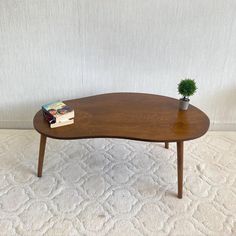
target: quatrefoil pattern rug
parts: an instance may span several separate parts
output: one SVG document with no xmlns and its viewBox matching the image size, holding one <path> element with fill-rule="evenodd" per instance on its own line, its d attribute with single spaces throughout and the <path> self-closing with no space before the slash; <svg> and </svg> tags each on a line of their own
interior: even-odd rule
<svg viewBox="0 0 236 236">
<path fill-rule="evenodd" d="M 8 235 L 90 235 L 120 235 L 135 236 L 146 235 L 236 235 L 236 132 L 210 132 L 202 138 L 185 143 L 184 168 L 184 193 L 182 201 L 176 197 L 177 187 L 176 162 L 176 144 L 171 144 L 169 150 L 165 149 L 163 143 L 152 143 L 118 139 L 98 139 L 76 140 L 67 141 L 48 139 L 42 179 L 36 176 L 39 142 L 39 134 L 34 131 L 0 130 L 0 235 Z"/>
</svg>

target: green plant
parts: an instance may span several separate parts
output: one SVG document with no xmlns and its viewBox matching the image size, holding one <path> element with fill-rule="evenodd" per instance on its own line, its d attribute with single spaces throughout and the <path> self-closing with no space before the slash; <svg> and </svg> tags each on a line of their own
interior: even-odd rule
<svg viewBox="0 0 236 236">
<path fill-rule="evenodd" d="M 180 93 L 183 97 L 183 100 L 188 101 L 189 99 L 188 97 L 193 95 L 196 91 L 197 89 L 195 81 L 191 79 L 183 79 L 183 81 L 182 79 L 178 85 L 178 89 L 179 95 Z"/>
</svg>

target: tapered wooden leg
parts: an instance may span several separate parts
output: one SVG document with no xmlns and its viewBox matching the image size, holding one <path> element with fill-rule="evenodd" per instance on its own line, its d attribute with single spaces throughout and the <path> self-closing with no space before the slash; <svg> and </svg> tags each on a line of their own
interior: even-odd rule
<svg viewBox="0 0 236 236">
<path fill-rule="evenodd" d="M 168 149 L 169 149 L 169 142 L 165 142 L 165 148 Z"/>
<path fill-rule="evenodd" d="M 178 183 L 178 198 L 182 199 L 183 185 L 183 150 L 184 152 L 183 147 L 183 142 L 181 141 L 179 142 L 177 142 L 177 167 Z"/>
<path fill-rule="evenodd" d="M 46 141 L 47 136 L 46 138 L 46 136 L 41 134 L 40 145 L 39 152 L 38 167 L 38 177 L 41 177 L 42 175 L 43 164 L 45 151 Z"/>
</svg>

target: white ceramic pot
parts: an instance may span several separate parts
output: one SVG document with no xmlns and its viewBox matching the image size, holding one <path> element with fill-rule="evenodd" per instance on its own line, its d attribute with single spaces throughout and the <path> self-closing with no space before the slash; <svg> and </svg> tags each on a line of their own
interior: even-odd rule
<svg viewBox="0 0 236 236">
<path fill-rule="evenodd" d="M 191 101 L 189 99 L 187 100 L 180 99 L 179 105 L 179 109 L 182 110 L 187 110 L 189 105 L 189 101 Z"/>
</svg>

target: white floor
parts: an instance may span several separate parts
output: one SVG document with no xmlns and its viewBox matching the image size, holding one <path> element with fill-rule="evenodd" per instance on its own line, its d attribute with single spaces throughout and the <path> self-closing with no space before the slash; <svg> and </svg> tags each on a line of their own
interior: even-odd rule
<svg viewBox="0 0 236 236">
<path fill-rule="evenodd" d="M 236 132 L 210 132 L 202 138 L 187 142 L 185 146 L 184 179 L 184 195 L 182 201 L 176 197 L 177 186 L 176 179 L 176 149 L 175 144 L 171 144 L 169 150 L 164 149 L 162 144 L 113 139 L 98 139 L 67 141 L 49 139 L 47 144 L 43 174 L 43 178 L 36 178 L 36 174 L 39 140 L 39 134 L 34 131 L 0 130 L 0 235 L 97 235 L 125 235 L 129 236 L 136 235 L 236 235 Z"/>
</svg>

